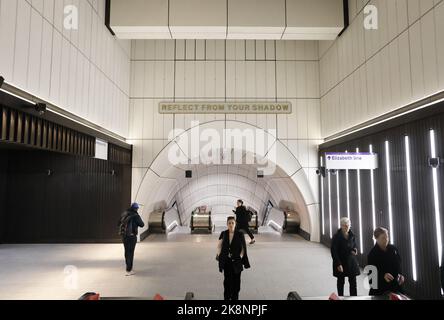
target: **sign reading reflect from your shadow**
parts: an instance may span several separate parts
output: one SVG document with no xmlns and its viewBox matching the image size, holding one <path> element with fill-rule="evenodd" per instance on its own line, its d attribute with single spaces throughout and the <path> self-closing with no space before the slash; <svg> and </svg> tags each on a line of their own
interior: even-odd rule
<svg viewBox="0 0 444 320">
<path fill-rule="evenodd" d="M 292 106 L 290 102 L 274 103 L 276 102 L 173 102 L 161 102 L 159 105 L 159 113 L 162 114 L 292 114 Z"/>
<path fill-rule="evenodd" d="M 374 153 L 325 153 L 326 163 L 326 169 L 339 170 L 374 170 L 378 168 L 378 155 Z"/>
</svg>

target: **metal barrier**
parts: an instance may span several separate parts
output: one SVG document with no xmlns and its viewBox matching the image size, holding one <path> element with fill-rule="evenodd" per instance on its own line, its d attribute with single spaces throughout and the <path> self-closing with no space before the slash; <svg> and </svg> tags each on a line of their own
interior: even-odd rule
<svg viewBox="0 0 444 320">
<path fill-rule="evenodd" d="M 152 298 L 136 297 L 101 297 L 99 293 L 90 292 L 83 294 L 78 300 L 88 301 L 109 300 L 142 300 L 146 301 L 151 300 L 165 300 L 161 295 L 157 294 Z M 185 300 L 189 301 L 190 300 L 194 300 L 195 296 L 193 292 L 187 292 L 184 299 Z"/>
<path fill-rule="evenodd" d="M 285 218 L 282 230 L 287 233 L 299 233 L 301 222 L 301 221 L 300 217 L 298 213 L 293 211 L 287 211 L 283 213 Z"/>
<path fill-rule="evenodd" d="M 252 232 L 254 233 L 258 233 L 259 226 L 258 219 L 258 215 L 256 210 L 250 207 L 247 207 L 247 212 L 250 212 L 251 214 L 251 219 L 249 223 L 249 227 Z"/>
<path fill-rule="evenodd" d="M 213 227 L 211 215 L 211 210 L 209 209 L 205 206 L 200 206 L 202 207 L 197 208 L 192 212 L 190 225 L 191 231 L 192 233 L 196 231 L 197 230 L 209 233 L 212 233 L 213 229 Z"/>
<path fill-rule="evenodd" d="M 298 293 L 294 291 L 292 292 L 290 292 L 287 297 L 287 300 L 302 300 L 302 299 Z"/>
<path fill-rule="evenodd" d="M 149 233 L 165 233 L 166 229 L 165 222 L 165 211 L 161 210 L 159 210 L 151 213 L 149 217 L 148 223 L 149 227 Z"/>
</svg>

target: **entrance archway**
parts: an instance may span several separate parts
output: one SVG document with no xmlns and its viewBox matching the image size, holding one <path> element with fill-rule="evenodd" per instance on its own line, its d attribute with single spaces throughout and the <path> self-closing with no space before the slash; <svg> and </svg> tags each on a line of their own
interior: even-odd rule
<svg viewBox="0 0 444 320">
<path fill-rule="evenodd" d="M 244 122 L 231 120 L 216 120 L 197 125 L 202 132 L 206 129 L 215 130 L 221 133 L 225 129 L 241 130 L 248 129 L 254 129 L 264 130 L 269 147 L 259 154 L 246 146 L 241 150 L 234 150 L 240 152 L 245 156 L 262 157 L 273 149 L 276 155 L 274 163 L 276 167 L 275 174 L 261 178 L 257 178 L 257 167 L 248 164 L 214 165 L 197 164 L 173 165 L 169 160 L 168 156 L 172 148 L 179 150 L 192 164 L 194 159 L 178 145 L 178 141 L 196 126 L 179 134 L 163 148 L 135 187 L 133 199 L 141 205 L 141 213 L 144 220 L 148 222 L 149 214 L 155 210 L 167 208 L 176 202 L 184 218 L 183 222 L 186 226 L 188 214 L 193 207 L 203 204 L 202 200 L 211 201 L 218 204 L 217 214 L 223 215 L 223 211 L 227 210 L 226 215 L 230 214 L 236 199 L 241 198 L 246 199 L 248 203 L 264 205 L 270 200 L 282 209 L 290 208 L 298 212 L 301 218 L 301 229 L 310 235 L 311 241 L 319 242 L 319 230 L 320 226 L 318 205 L 315 201 L 314 193 L 307 177 L 300 163 L 294 154 L 273 133 Z M 195 179 L 185 179 L 185 170 L 193 170 Z M 221 181 L 217 181 L 216 177 L 220 177 Z"/>
</svg>

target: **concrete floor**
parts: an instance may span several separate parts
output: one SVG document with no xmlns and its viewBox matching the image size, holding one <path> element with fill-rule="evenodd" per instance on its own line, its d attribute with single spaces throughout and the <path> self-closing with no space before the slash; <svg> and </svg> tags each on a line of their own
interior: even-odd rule
<svg viewBox="0 0 444 320">
<path fill-rule="evenodd" d="M 169 299 L 183 299 L 187 291 L 195 292 L 196 299 L 218 300 L 223 298 L 223 276 L 219 273 L 215 259 L 217 235 L 193 235 L 177 233 L 167 237 L 163 235 L 153 235 L 137 246 L 135 263 L 136 275 L 132 277 L 125 277 L 122 245 L 108 244 L 74 245 L 0 245 L 0 299 L 76 299 L 88 291 L 98 292 L 107 297 L 153 297 L 157 292 Z M 295 235 L 280 236 L 272 232 L 267 232 L 257 236 L 257 243 L 249 248 L 249 256 L 252 268 L 242 274 L 241 300 L 284 300 L 290 291 L 298 291 L 302 297 L 328 296 L 335 291 L 335 280 L 331 275 L 331 261 L 329 250 L 322 245 L 308 242 Z M 364 295 L 362 276 L 358 281 L 358 290 L 360 295 Z M 69 268 L 65 270 L 66 265 L 76 266 L 77 273 L 69 273 Z"/>
</svg>

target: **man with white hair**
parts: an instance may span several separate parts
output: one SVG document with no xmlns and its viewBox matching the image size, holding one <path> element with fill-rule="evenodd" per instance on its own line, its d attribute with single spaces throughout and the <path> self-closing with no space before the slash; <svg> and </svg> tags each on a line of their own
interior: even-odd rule
<svg viewBox="0 0 444 320">
<path fill-rule="evenodd" d="M 331 253 L 333 260 L 333 274 L 337 279 L 337 288 L 339 296 L 344 296 L 344 291 L 345 277 L 348 277 L 350 286 L 350 296 L 357 296 L 357 287 L 356 278 L 360 273 L 360 269 L 356 257 L 358 253 L 355 236 L 351 229 L 351 224 L 349 219 L 345 217 L 341 219 L 341 227 L 333 237 L 331 247 Z"/>
</svg>

